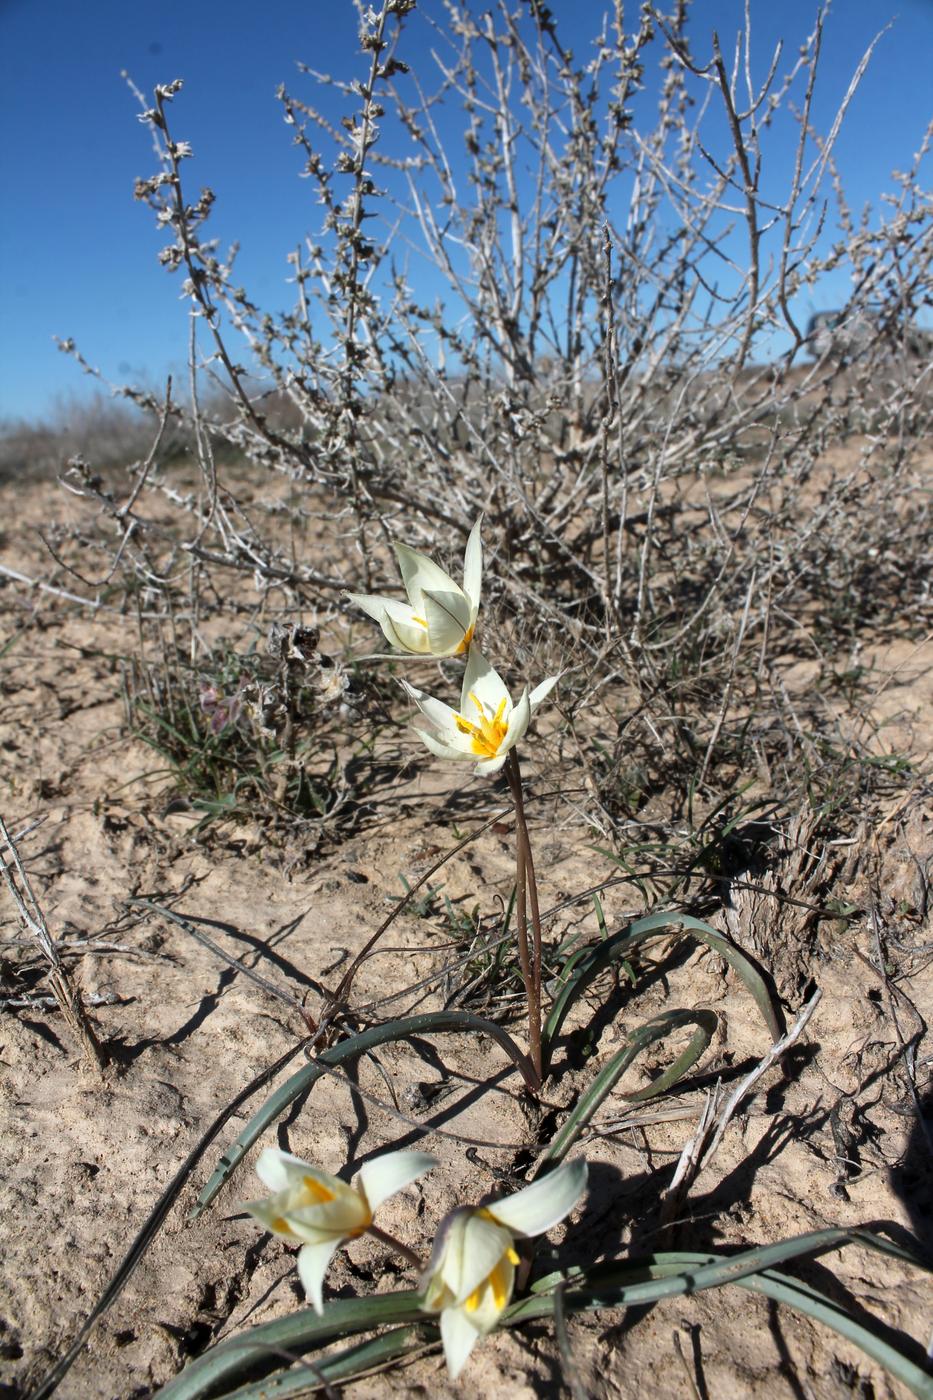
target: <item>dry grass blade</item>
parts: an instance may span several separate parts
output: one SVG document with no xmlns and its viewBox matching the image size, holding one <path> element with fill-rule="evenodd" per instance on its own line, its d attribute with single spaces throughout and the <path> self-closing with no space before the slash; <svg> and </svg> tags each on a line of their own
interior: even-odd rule
<svg viewBox="0 0 933 1400">
<path fill-rule="evenodd" d="M 8 853 L 8 859 L 0 848 L 0 866 L 6 886 L 25 930 L 35 941 L 49 965 L 47 979 L 63 1016 L 82 1048 L 86 1061 L 102 1076 L 107 1060 L 106 1052 L 100 1043 L 85 1009 L 80 992 L 61 958 L 20 856 L 17 846 L 2 817 L 0 817 L 0 835 Z"/>
</svg>

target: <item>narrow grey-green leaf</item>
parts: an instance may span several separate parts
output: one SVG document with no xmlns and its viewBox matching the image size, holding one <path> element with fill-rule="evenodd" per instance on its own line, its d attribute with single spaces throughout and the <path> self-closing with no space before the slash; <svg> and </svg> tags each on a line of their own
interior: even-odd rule
<svg viewBox="0 0 933 1400">
<path fill-rule="evenodd" d="M 699 1009 L 669 1011 L 638 1027 L 629 1037 L 626 1044 L 600 1071 L 570 1113 L 541 1159 L 542 1165 L 561 1161 L 588 1124 L 626 1070 L 645 1049 L 685 1025 L 694 1025 L 696 1029 L 687 1046 L 668 1068 L 643 1089 L 620 1095 L 629 1102 L 641 1102 L 668 1091 L 698 1060 L 710 1043 L 717 1027 L 718 1018 L 713 1011 Z"/>
<path fill-rule="evenodd" d="M 766 983 L 749 958 L 721 933 L 699 919 L 677 911 L 668 911 L 647 916 L 630 924 L 611 937 L 573 957 L 561 974 L 562 984 L 545 1023 L 543 1038 L 546 1065 L 572 1002 L 582 995 L 594 980 L 613 963 L 627 956 L 650 937 L 671 926 L 678 926 L 699 942 L 703 942 L 727 960 L 750 991 L 763 1018 L 773 1042 L 780 1038 L 781 1030 Z"/>
<path fill-rule="evenodd" d="M 466 1012 L 444 1011 L 428 1013 L 382 1024 L 355 1035 L 322 1052 L 318 1058 L 295 1073 L 266 1101 L 223 1155 L 201 1193 L 189 1217 L 193 1221 L 209 1206 L 264 1130 L 331 1068 L 337 1067 L 383 1044 L 426 1033 L 466 1031 L 488 1035 L 500 1045 L 526 1078 L 534 1074 L 527 1057 L 501 1026 Z"/>
<path fill-rule="evenodd" d="M 274 1368 L 282 1352 L 301 1353 L 346 1336 L 388 1325 L 411 1324 L 423 1319 L 420 1309 L 421 1295 L 411 1290 L 371 1297 L 328 1301 L 321 1317 L 309 1307 L 253 1328 L 210 1349 L 194 1361 L 157 1393 L 156 1400 L 203 1400 L 206 1396 L 222 1394 L 221 1384 L 247 1381 Z"/>
<path fill-rule="evenodd" d="M 288 1370 L 268 1376 L 262 1380 L 225 1393 L 222 1400 L 296 1400 L 321 1384 L 347 1381 L 437 1341 L 439 1334 L 436 1324 L 422 1324 L 393 1329 L 377 1337 L 354 1345 L 323 1359 L 317 1364 L 297 1365 Z"/>
</svg>

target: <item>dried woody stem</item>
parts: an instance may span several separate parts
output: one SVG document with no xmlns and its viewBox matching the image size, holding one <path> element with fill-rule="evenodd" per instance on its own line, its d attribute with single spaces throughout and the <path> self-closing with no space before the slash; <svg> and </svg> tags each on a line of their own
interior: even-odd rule
<svg viewBox="0 0 933 1400">
<path fill-rule="evenodd" d="M 73 1033 L 81 1043 L 86 1058 L 101 1074 L 107 1062 L 106 1053 L 98 1041 L 83 1004 L 80 993 L 73 983 L 67 968 L 62 961 L 34 892 L 14 841 L 2 817 L 0 817 L 0 835 L 10 855 L 9 862 L 0 848 L 0 869 L 24 927 L 34 938 L 49 964 L 48 981 L 61 1011 Z"/>
<path fill-rule="evenodd" d="M 516 916 L 519 959 L 528 1001 L 530 1057 L 540 1084 L 543 1064 L 541 1040 L 542 940 L 538 894 L 530 839 L 525 815 L 521 773 L 517 754 L 513 748 L 507 760 L 505 768 L 514 804 L 516 824 Z M 530 908 L 533 942 L 529 950 L 527 927 L 527 913 Z"/>
</svg>

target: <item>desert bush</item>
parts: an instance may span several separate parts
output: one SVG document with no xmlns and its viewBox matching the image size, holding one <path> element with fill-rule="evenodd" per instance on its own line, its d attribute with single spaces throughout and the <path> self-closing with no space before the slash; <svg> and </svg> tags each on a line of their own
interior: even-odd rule
<svg viewBox="0 0 933 1400">
<path fill-rule="evenodd" d="M 720 795 L 752 770 L 784 794 L 799 784 L 798 755 L 777 676 L 777 659 L 856 639 L 868 621 L 920 636 L 926 598 L 919 559 L 930 506 L 915 486 L 932 404 L 929 364 L 914 351 L 930 303 L 931 201 L 920 180 L 928 144 L 899 176 L 878 221 L 852 214 L 833 164 L 834 142 L 871 50 L 864 56 L 827 134 L 813 130 L 811 112 L 823 37 L 822 12 L 801 47 L 778 51 L 760 73 L 746 32 L 729 55 L 678 6 L 668 16 L 647 4 L 630 30 L 611 8 L 587 56 L 571 54 L 548 7 L 448 3 L 438 18 L 406 0 L 361 11 L 359 78 L 349 81 L 301 70 L 310 91 L 279 90 L 284 119 L 321 208 L 320 225 L 291 254 L 296 304 L 281 316 L 258 307 L 209 232 L 214 192 L 189 193 L 180 81 L 159 87 L 141 114 L 152 134 L 158 169 L 135 189 L 169 236 L 160 260 L 182 279 L 191 312 L 191 387 L 184 401 L 124 385 L 120 392 L 195 442 L 201 484 L 179 495 L 161 475 L 161 447 L 127 503 L 108 503 L 121 538 L 123 575 L 155 570 L 145 540 L 166 540 L 165 494 L 173 517 L 172 559 L 239 574 L 261 595 L 332 617 L 346 587 L 378 588 L 385 580 L 390 535 L 453 558 L 480 512 L 498 564 L 494 614 L 520 662 L 561 660 L 563 728 L 589 765 L 596 822 L 609 831 L 673 779 L 679 805 Z M 807 339 L 806 300 L 822 279 L 848 272 L 852 290 L 835 321 L 860 333 Z M 775 124 L 797 122 L 793 165 L 771 173 L 766 137 Z M 336 125 L 312 105 L 313 83 L 337 89 L 346 113 Z M 293 535 L 325 521 L 328 541 L 296 554 Z M 246 463 L 233 472 L 217 464 L 222 449 Z"/>
</svg>

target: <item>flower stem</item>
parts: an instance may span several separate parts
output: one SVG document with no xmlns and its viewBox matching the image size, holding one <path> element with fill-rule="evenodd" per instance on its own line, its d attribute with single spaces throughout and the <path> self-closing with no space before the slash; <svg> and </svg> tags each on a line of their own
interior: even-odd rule
<svg viewBox="0 0 933 1400">
<path fill-rule="evenodd" d="M 374 1224 L 370 1224 L 366 1231 L 371 1235 L 394 1250 L 410 1264 L 420 1272 L 424 1267 L 424 1262 L 421 1257 L 388 1232 Z"/>
<path fill-rule="evenodd" d="M 521 774 L 517 753 L 513 748 L 505 765 L 515 810 L 516 828 L 516 916 L 519 959 L 528 1002 L 530 1058 L 540 1082 L 542 1075 L 541 1012 L 542 966 L 542 938 L 538 896 L 530 839 L 525 815 Z M 532 949 L 528 945 L 527 922 L 527 908 L 530 907 L 533 936 Z"/>
</svg>

